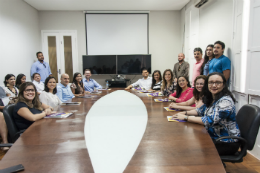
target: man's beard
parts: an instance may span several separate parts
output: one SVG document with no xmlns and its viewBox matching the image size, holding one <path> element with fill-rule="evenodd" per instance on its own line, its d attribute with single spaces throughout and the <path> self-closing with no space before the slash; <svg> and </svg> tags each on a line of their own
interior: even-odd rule
<svg viewBox="0 0 260 173">
<path fill-rule="evenodd" d="M 179 63 L 183 62 L 185 60 L 183 59 L 178 61 L 180 62 Z"/>
</svg>

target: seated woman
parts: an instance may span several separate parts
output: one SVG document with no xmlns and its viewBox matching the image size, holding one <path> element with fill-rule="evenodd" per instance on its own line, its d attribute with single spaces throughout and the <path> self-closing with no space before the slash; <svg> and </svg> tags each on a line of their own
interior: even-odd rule
<svg viewBox="0 0 260 173">
<path fill-rule="evenodd" d="M 3 142 L 1 143 L 5 144 L 8 143 L 7 136 L 7 131 L 8 133 L 7 128 L 4 117 L 2 112 L 0 112 L 0 134 L 2 138 Z M 9 147 L 4 147 L 1 149 L 5 151 L 9 150 Z"/>
<path fill-rule="evenodd" d="M 4 80 L 5 87 L 2 89 L 4 89 L 7 96 L 10 97 L 17 97 L 19 92 L 19 91 L 15 86 L 15 76 L 12 74 L 7 74 L 5 77 L 5 82 Z"/>
<path fill-rule="evenodd" d="M 19 88 L 21 84 L 26 82 L 26 76 L 23 74 L 19 74 L 16 79 L 16 85 L 15 85 L 19 90 Z"/>
<path fill-rule="evenodd" d="M 164 96 L 168 96 L 167 97 L 174 92 L 174 84 L 173 73 L 171 69 L 166 69 L 163 74 L 163 78 L 162 83 L 161 90 Z"/>
<path fill-rule="evenodd" d="M 41 80 L 41 77 L 39 73 L 34 73 L 32 77 L 33 77 L 33 82 L 32 82 L 35 86 L 38 94 L 40 95 L 44 89 L 44 84 Z"/>
<path fill-rule="evenodd" d="M 13 113 L 15 123 L 17 126 L 18 130 L 24 130 L 26 129 L 32 124 L 36 121 L 41 119 L 47 115 L 51 114 L 52 108 L 49 106 L 45 104 L 40 102 L 39 97 L 37 93 L 36 88 L 32 82 L 24 82 L 20 87 L 20 92 L 18 96 L 17 102 L 14 108 Z"/>
<path fill-rule="evenodd" d="M 44 86 L 45 84 L 44 92 L 43 90 L 39 97 L 41 103 L 46 104 L 44 105 L 48 105 L 52 107 L 57 107 L 55 106 L 61 105 L 62 102 L 61 101 L 56 94 L 57 93 L 56 82 L 55 78 L 51 76 L 52 77 L 47 77 L 45 81 L 45 82 Z"/>
<path fill-rule="evenodd" d="M 177 103 L 185 102 L 192 98 L 193 96 L 193 87 L 192 89 L 189 81 L 187 77 L 181 76 L 179 78 L 178 76 L 177 83 L 176 92 L 175 92 L 169 96 L 169 99 L 175 101 Z M 193 107 L 195 107 L 195 104 L 192 104 L 194 105 L 190 105 Z"/>
<path fill-rule="evenodd" d="M 150 91 L 155 91 L 153 92 L 157 91 L 160 91 L 161 89 L 161 85 L 162 81 L 161 72 L 159 70 L 155 70 L 152 75 L 152 83 Z"/>
<path fill-rule="evenodd" d="M 201 95 L 202 89 L 204 85 L 206 77 L 207 76 L 201 75 L 199 76 L 197 76 L 194 82 L 195 83 L 195 87 L 193 91 L 193 97 L 187 101 L 186 102 L 176 103 L 172 103 L 168 106 L 171 108 L 173 108 L 181 110 L 193 110 L 202 106 L 203 104 Z M 194 105 L 195 103 L 196 107 L 192 107 L 191 105 Z"/>
<path fill-rule="evenodd" d="M 221 140 L 221 142 L 215 143 L 215 140 L 220 137 L 229 136 L 240 136 L 240 131 L 236 122 L 236 115 L 235 100 L 232 94 L 228 89 L 227 82 L 223 74 L 215 72 L 208 75 L 205 82 L 202 92 L 203 96 L 203 101 L 204 105 L 194 110 L 182 112 L 175 115 L 173 115 L 173 119 L 185 120 L 192 123 L 197 123 L 205 126 L 209 134 L 213 140 L 218 151 L 220 155 L 231 155 L 237 152 L 240 145 L 234 140 L 230 138 Z M 201 116 L 199 117 L 189 117 L 188 115 Z"/>
<path fill-rule="evenodd" d="M 71 89 L 73 94 L 75 95 L 73 96 L 83 96 L 84 94 L 84 84 L 82 80 L 82 75 L 79 73 L 75 73 L 73 77 L 73 81 L 71 85 Z"/>
</svg>

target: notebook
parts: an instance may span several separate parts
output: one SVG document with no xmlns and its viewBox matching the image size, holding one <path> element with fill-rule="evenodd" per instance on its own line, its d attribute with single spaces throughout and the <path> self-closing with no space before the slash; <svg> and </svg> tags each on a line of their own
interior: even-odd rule
<svg viewBox="0 0 260 173">
<path fill-rule="evenodd" d="M 154 91 L 141 90 L 137 92 L 142 93 L 150 93 Z"/>
<path fill-rule="evenodd" d="M 172 108 L 166 107 L 163 108 L 166 109 L 168 111 L 180 111 L 180 110 Z"/>
<path fill-rule="evenodd" d="M 167 116 L 167 120 L 170 122 L 187 122 L 183 120 L 173 119 L 172 120 L 172 116 Z"/>
<path fill-rule="evenodd" d="M 54 113 L 46 116 L 43 118 L 66 118 L 73 114 L 74 113 L 68 112 L 62 112 L 58 113 Z"/>
<path fill-rule="evenodd" d="M 80 105 L 82 103 L 80 102 L 66 102 L 64 103 L 60 104 L 62 105 Z"/>
<path fill-rule="evenodd" d="M 154 99 L 155 102 L 170 102 L 173 101 L 168 99 L 168 98 L 164 99 Z"/>
<path fill-rule="evenodd" d="M 112 90 L 110 89 L 97 89 L 101 91 L 102 90 Z"/>
<path fill-rule="evenodd" d="M 136 88 L 132 88 L 132 90 L 144 90 L 146 89 L 142 87 L 138 87 Z"/>
<path fill-rule="evenodd" d="M 147 96 L 150 97 L 155 97 L 162 96 L 164 95 L 160 92 L 155 92 L 157 93 L 147 93 Z"/>
</svg>

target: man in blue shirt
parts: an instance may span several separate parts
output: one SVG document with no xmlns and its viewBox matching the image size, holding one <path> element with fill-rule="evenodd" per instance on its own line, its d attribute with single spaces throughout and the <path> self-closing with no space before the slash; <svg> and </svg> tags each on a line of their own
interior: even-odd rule
<svg viewBox="0 0 260 173">
<path fill-rule="evenodd" d="M 67 74 L 62 74 L 61 77 L 61 84 L 60 82 L 57 86 L 57 92 L 56 94 L 62 102 L 66 102 L 66 101 L 71 99 L 75 97 L 72 92 L 68 84 L 69 84 L 69 75 Z"/>
<path fill-rule="evenodd" d="M 98 89 L 102 89 L 102 86 L 95 81 L 96 80 L 89 78 L 91 77 L 91 73 L 90 69 L 85 69 L 84 73 L 85 77 L 85 79 L 83 79 L 84 87 L 85 91 L 92 92 L 94 91 L 94 88 Z"/>
<path fill-rule="evenodd" d="M 34 73 L 39 73 L 41 77 L 41 81 L 44 83 L 46 78 L 52 75 L 49 64 L 48 63 L 44 61 L 44 57 L 42 52 L 37 52 L 36 54 L 38 61 L 34 63 L 33 64 L 31 68 L 31 75 L 32 77 Z"/>
<path fill-rule="evenodd" d="M 227 57 L 223 55 L 225 47 L 225 44 L 223 42 L 219 41 L 218 41 L 214 43 L 213 53 L 214 51 L 215 58 L 210 61 L 209 68 L 209 74 L 214 72 L 218 72 L 223 74 L 228 82 L 229 77 L 230 79 L 231 62 L 228 57 Z"/>
</svg>

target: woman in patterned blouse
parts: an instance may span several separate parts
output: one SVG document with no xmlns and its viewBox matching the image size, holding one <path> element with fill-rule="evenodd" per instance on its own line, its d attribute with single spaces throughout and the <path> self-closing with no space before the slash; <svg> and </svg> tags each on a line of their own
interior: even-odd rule
<svg viewBox="0 0 260 173">
<path fill-rule="evenodd" d="M 167 97 L 174 92 L 173 73 L 171 69 L 166 69 L 163 74 L 163 78 L 161 90 L 164 96 L 168 96 Z"/>
<path fill-rule="evenodd" d="M 197 123 L 205 126 L 209 134 L 213 140 L 220 155 L 231 155 L 237 152 L 240 145 L 237 141 L 230 138 L 223 139 L 221 142 L 215 143 L 215 140 L 220 137 L 229 136 L 240 136 L 240 131 L 236 122 L 236 115 L 235 100 L 232 94 L 228 89 L 226 80 L 223 74 L 215 72 L 210 74 L 206 79 L 205 84 L 202 91 L 203 97 L 203 101 L 204 105 L 194 110 L 182 112 L 175 115 L 173 115 L 173 119 L 187 120 L 188 122 Z M 188 115 L 201 116 L 199 117 L 189 117 Z"/>
</svg>

